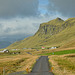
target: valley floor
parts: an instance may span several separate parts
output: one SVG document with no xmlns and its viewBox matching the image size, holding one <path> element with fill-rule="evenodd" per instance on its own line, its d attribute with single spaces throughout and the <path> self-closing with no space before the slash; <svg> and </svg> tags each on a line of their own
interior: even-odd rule
<svg viewBox="0 0 75 75">
<path fill-rule="evenodd" d="M 0 75 L 4 74 L 3 73 L 7 74 L 15 72 L 25 71 L 24 74 L 28 73 L 26 72 L 26 68 L 30 69 L 29 70 L 30 73 L 33 67 L 36 62 L 36 61 L 40 56 L 40 54 L 50 53 L 55 52 L 59 52 L 59 54 L 62 50 L 64 52 L 70 50 L 70 51 L 73 50 L 71 51 L 75 52 L 75 48 L 65 48 L 67 49 L 63 48 L 65 49 L 59 49 L 49 50 L 51 49 L 43 50 L 32 49 L 28 50 L 20 50 L 20 54 L 12 54 L 12 50 L 10 53 L 6 54 L 0 54 Z M 63 53 L 63 54 L 62 56 L 62 52 L 60 55 L 56 55 L 52 54 L 54 55 L 50 55 L 48 56 L 49 60 L 50 64 L 51 62 L 53 69 L 54 67 L 53 72 L 54 74 L 57 75 L 74 75 L 75 73 L 75 53 L 70 53 L 71 54 L 66 53 L 68 54 Z"/>
</svg>

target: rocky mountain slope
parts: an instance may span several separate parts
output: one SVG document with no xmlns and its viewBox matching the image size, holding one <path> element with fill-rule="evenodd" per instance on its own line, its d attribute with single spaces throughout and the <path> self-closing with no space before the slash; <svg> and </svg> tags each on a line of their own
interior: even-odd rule
<svg viewBox="0 0 75 75">
<path fill-rule="evenodd" d="M 71 41 L 75 40 L 75 18 L 69 18 L 69 19 L 65 21 L 60 18 L 56 18 L 56 19 L 49 21 L 50 22 L 40 24 L 39 30 L 35 33 L 35 35 L 24 39 L 24 40 L 16 42 L 9 46 L 8 48 L 39 48 L 43 46 L 48 47 L 57 46 L 55 47 L 60 47 L 66 45 L 66 44 L 71 42 Z M 75 43 L 72 44 L 75 46 Z"/>
</svg>

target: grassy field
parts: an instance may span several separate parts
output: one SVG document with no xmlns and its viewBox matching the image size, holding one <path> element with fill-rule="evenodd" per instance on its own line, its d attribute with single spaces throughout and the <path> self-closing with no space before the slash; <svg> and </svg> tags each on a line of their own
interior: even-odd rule
<svg viewBox="0 0 75 75">
<path fill-rule="evenodd" d="M 0 56 L 0 74 L 4 73 L 3 72 L 3 69 L 5 69 L 5 73 L 8 74 L 9 73 L 22 71 L 26 71 L 26 68 L 29 68 L 29 71 L 31 71 L 33 67 L 34 63 L 35 65 L 36 59 L 39 59 L 37 58 L 41 56 L 39 55 L 52 55 L 48 57 L 50 58 L 50 62 L 52 62 L 52 60 L 58 64 L 56 65 L 59 65 L 60 66 L 59 71 L 62 70 L 63 72 L 64 68 L 62 68 L 64 67 L 67 68 L 68 71 L 68 69 L 71 70 L 72 73 L 72 69 L 74 73 L 74 69 L 75 67 L 73 67 L 75 57 L 73 56 L 74 57 L 70 56 L 64 56 L 66 53 L 66 55 L 69 54 L 74 54 L 75 52 L 75 48 L 73 49 L 69 48 L 67 49 L 56 49 L 52 50 L 48 49 L 44 50 L 46 49 L 42 50 L 42 49 L 39 50 L 35 49 L 31 49 L 23 50 L 25 49 L 19 50 L 15 50 L 17 51 L 10 50 L 10 52 L 8 53 L 1 53 Z M 71 57 L 72 59 L 72 61 L 73 63 L 68 62 L 71 61 Z M 12 53 L 14 52 L 17 54 L 14 54 Z M 18 54 L 16 53 L 20 52 L 20 54 Z M 28 52 L 32 54 L 30 54 L 26 53 Z M 55 73 L 57 70 L 57 69 L 55 69 Z M 55 63 L 52 63 L 53 66 Z M 70 65 L 70 66 L 67 65 L 71 64 Z M 62 75 L 60 73 L 58 74 Z M 62 65 L 64 66 L 62 67 Z"/>
<path fill-rule="evenodd" d="M 59 55 L 70 54 L 75 53 L 75 48 L 74 50 L 70 50 L 58 51 L 49 53 L 39 54 L 42 55 L 49 55 L 47 56 L 52 55 Z"/>
<path fill-rule="evenodd" d="M 53 73 L 56 75 L 75 75 L 75 54 L 70 54 L 66 55 L 58 55 L 60 56 L 57 55 L 49 56 L 49 61 L 52 63 L 52 67 L 55 69 L 53 69 Z"/>
<path fill-rule="evenodd" d="M 37 60 L 39 56 L 33 56 L 29 54 L 26 53 L 26 49 L 25 51 L 21 51 L 21 53 L 19 54 L 12 54 L 12 51 L 9 53 L 8 54 L 4 53 L 0 54 L 0 75 L 3 74 L 3 69 L 4 69 L 6 74 L 14 72 L 25 71 L 26 71 L 26 67 L 27 69 L 28 67 L 30 72 L 32 69 L 33 64 L 36 62 L 36 58 Z M 14 51 L 17 52 L 19 51 Z M 11 54 L 10 55 L 10 53 L 11 53 Z"/>
</svg>

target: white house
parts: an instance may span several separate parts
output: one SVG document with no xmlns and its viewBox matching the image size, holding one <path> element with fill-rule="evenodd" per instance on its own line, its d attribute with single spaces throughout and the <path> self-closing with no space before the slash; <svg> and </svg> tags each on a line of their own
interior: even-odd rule
<svg viewBox="0 0 75 75">
<path fill-rule="evenodd" d="M 52 47 L 49 49 L 56 49 L 56 47 Z"/>
<path fill-rule="evenodd" d="M 8 53 L 10 51 L 7 49 L 2 50 L 4 51 L 0 51 L 0 53 L 6 53 L 4 52 Z"/>
</svg>

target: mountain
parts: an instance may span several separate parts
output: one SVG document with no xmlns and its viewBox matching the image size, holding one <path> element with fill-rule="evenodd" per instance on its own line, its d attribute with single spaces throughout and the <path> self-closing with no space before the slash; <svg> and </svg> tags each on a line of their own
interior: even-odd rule
<svg viewBox="0 0 75 75">
<path fill-rule="evenodd" d="M 24 39 L 24 40 L 19 41 L 14 43 L 7 48 L 39 48 L 43 46 L 48 47 L 57 46 L 55 47 L 60 47 L 66 45 L 67 43 L 71 43 L 71 41 L 75 40 L 75 18 L 70 18 L 65 21 L 60 18 L 57 18 L 55 19 L 45 23 L 40 24 L 40 26 L 38 30 L 35 34 L 35 35 Z M 74 44 L 75 46 L 75 43 L 73 43 Z"/>
<path fill-rule="evenodd" d="M 10 42 L 6 41 L 0 41 L 0 49 L 5 48 L 11 44 Z"/>
</svg>

